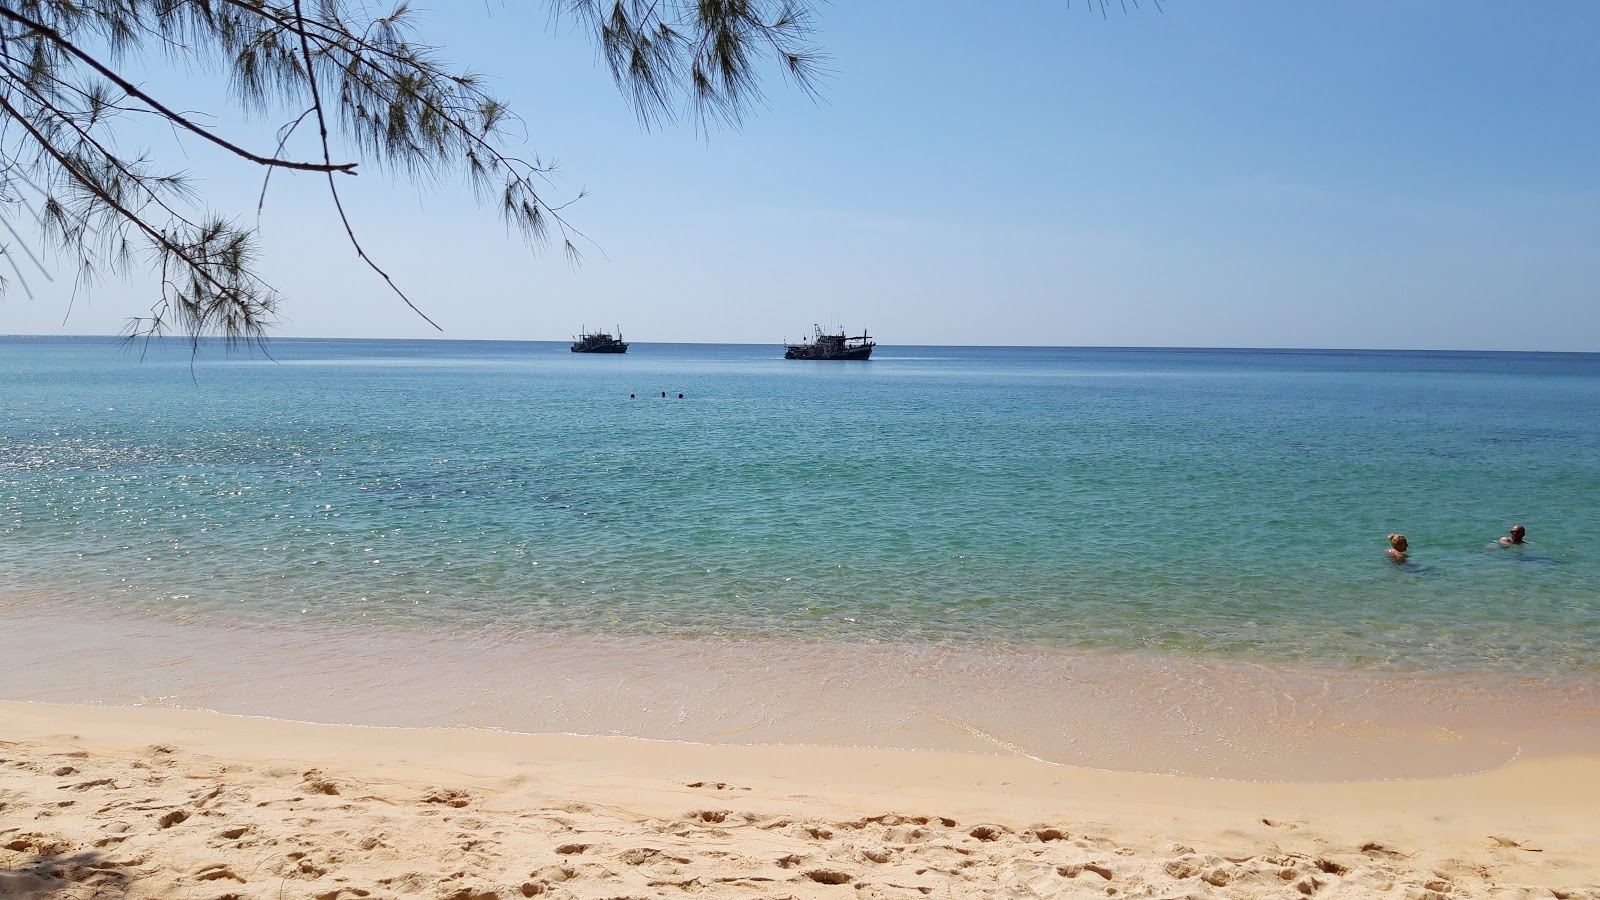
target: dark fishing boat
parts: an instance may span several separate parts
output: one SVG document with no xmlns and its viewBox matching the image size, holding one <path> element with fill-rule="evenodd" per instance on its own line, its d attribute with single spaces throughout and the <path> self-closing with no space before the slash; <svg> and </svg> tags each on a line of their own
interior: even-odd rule
<svg viewBox="0 0 1600 900">
<path fill-rule="evenodd" d="M 605 353 L 618 354 L 627 352 L 628 345 L 623 339 L 619 328 L 615 337 L 606 332 L 583 333 L 576 337 L 570 348 L 571 352 L 578 353 Z"/>
<path fill-rule="evenodd" d="M 864 332 L 859 336 L 847 336 L 842 330 L 837 333 L 826 333 L 820 326 L 814 326 L 814 337 L 808 342 L 786 345 L 784 359 L 821 360 L 868 360 L 876 343 Z"/>
</svg>

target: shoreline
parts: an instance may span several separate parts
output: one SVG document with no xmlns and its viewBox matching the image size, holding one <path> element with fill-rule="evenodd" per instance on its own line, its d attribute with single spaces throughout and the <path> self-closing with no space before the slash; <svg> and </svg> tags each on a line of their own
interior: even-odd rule
<svg viewBox="0 0 1600 900">
<path fill-rule="evenodd" d="M 87 706 L 0 701 L 0 896 L 69 897 L 88 885 L 124 897 L 361 897 L 677 896 L 687 889 L 710 896 L 840 896 L 840 884 L 877 898 L 1032 890 L 1039 895 L 1274 896 L 1339 887 L 1341 896 L 1600 896 L 1600 839 L 1591 826 L 1600 801 L 1600 755 L 1519 760 L 1492 772 L 1447 778 L 1332 784 L 1251 783 L 1055 766 L 1015 757 L 941 751 L 686 744 L 613 737 L 526 735 L 471 729 L 399 729 L 307 724 L 192 710 Z"/>
<path fill-rule="evenodd" d="M 501 636 L 426 634 L 377 628 L 263 629 L 130 615 L 66 615 L 63 610 L 0 602 L 0 627 L 9 635 L 7 670 L 0 679 L 0 699 L 197 709 L 299 722 L 401 727 L 469 727 L 528 734 L 610 735 L 718 746 L 770 745 L 971 752 L 1085 769 L 1190 775 L 1247 783 L 1413 779 L 1493 771 L 1524 757 L 1600 755 L 1600 680 L 1544 685 L 1506 677 L 1402 676 L 1185 659 L 909 645 L 782 644 L 541 635 Z"/>
</svg>

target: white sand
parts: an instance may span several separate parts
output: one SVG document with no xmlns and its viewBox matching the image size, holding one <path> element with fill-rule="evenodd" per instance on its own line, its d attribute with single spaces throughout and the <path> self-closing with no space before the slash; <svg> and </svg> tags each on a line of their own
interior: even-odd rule
<svg viewBox="0 0 1600 900">
<path fill-rule="evenodd" d="M 1482 774 L 1427 780 L 1339 784 L 1260 784 L 1058 767 L 1015 757 L 943 752 L 791 747 L 738 747 L 465 730 L 402 730 L 302 724 L 193 711 L 2 702 L 0 706 L 0 896 L 70 898 L 298 898 L 411 897 L 495 900 L 523 897 L 1179 897 L 1600 898 L 1600 756 L 1533 758 Z"/>
</svg>

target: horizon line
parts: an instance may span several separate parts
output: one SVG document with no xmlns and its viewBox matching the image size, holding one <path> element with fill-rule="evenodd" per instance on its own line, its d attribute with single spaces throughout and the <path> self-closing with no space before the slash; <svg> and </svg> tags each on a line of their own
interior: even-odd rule
<svg viewBox="0 0 1600 900">
<path fill-rule="evenodd" d="M 1065 344 L 880 344 L 878 348 L 950 348 L 959 347 L 1001 349 L 1244 351 L 1398 353 L 1525 353 L 1588 355 L 1600 354 L 1600 350 L 1554 350 L 1420 347 L 1364 347 L 1256 346 Z M 373 337 L 276 335 L 263 338 L 259 344 L 266 345 L 279 341 L 349 341 L 425 343 L 570 344 L 570 339 L 524 338 Z M 628 344 L 700 346 L 783 346 L 786 341 L 640 341 L 630 339 Z M 17 338 L 56 340 L 101 339 L 116 341 L 129 340 L 126 336 L 118 334 L 22 334 L 0 333 L 0 339 Z M 159 343 L 192 342 L 190 336 L 164 335 L 132 339 L 135 343 L 151 341 Z M 202 344 L 227 343 L 227 339 L 219 336 L 206 336 L 199 339 Z M 234 343 L 247 348 L 257 342 L 243 341 Z"/>
</svg>

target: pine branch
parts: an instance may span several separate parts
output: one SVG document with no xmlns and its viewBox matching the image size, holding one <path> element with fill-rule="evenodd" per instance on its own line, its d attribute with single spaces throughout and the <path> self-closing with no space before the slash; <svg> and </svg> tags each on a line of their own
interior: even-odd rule
<svg viewBox="0 0 1600 900">
<path fill-rule="evenodd" d="M 244 159 L 263 165 L 310 171 L 342 172 L 348 174 L 355 174 L 356 163 L 331 164 L 327 162 L 319 164 L 264 157 L 236 145 L 169 108 L 78 47 L 50 26 L 27 18 L 4 6 L 0 6 L 0 17 L 18 24 L 48 39 L 57 46 L 85 64 L 129 95 L 145 103 L 164 118 Z"/>
</svg>

